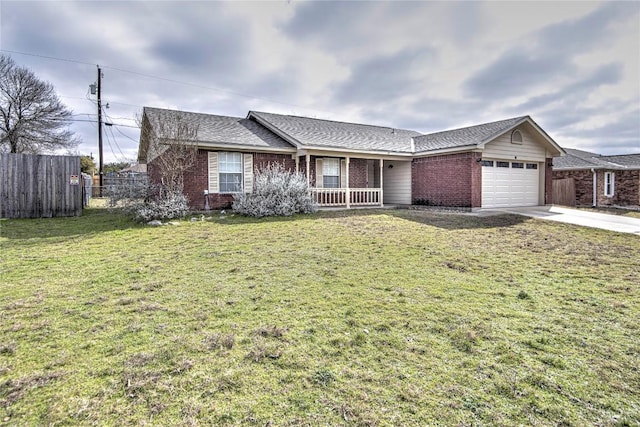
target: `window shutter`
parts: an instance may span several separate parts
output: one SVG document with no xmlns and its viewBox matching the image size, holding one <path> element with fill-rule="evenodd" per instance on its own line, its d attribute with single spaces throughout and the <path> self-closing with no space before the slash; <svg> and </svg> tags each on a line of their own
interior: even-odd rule
<svg viewBox="0 0 640 427">
<path fill-rule="evenodd" d="M 218 152 L 208 152 L 208 166 L 209 170 L 208 174 L 209 182 L 209 193 L 219 193 L 219 183 L 218 160 Z"/>
<path fill-rule="evenodd" d="M 342 188 L 346 188 L 347 186 L 346 165 L 346 161 L 345 159 L 341 159 L 340 164 L 340 187 Z"/>
<path fill-rule="evenodd" d="M 243 154 L 244 168 L 243 178 L 244 182 L 244 193 L 252 193 L 253 191 L 254 180 L 253 177 L 253 158 L 252 154 Z"/>
<path fill-rule="evenodd" d="M 316 162 L 316 180 L 315 187 L 318 188 L 323 188 L 323 160 L 317 157 Z"/>
</svg>

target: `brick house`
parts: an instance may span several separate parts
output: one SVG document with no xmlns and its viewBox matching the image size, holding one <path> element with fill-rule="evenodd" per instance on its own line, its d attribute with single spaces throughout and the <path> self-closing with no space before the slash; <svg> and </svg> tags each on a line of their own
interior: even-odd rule
<svg viewBox="0 0 640 427">
<path fill-rule="evenodd" d="M 606 207 L 611 206 L 640 207 L 640 153 L 636 154 L 603 156 L 598 154 L 574 149 L 566 149 L 566 156 L 554 159 L 552 175 L 554 182 L 567 179 L 575 195 L 575 206 L 593 206 Z"/>
<path fill-rule="evenodd" d="M 551 167 L 553 158 L 564 154 L 562 148 L 528 116 L 521 117 L 425 135 L 411 130 L 251 111 L 244 118 L 213 115 L 144 107 L 138 161 L 147 165 L 151 181 L 158 182 L 163 173 L 158 166 L 158 159 L 172 142 L 170 137 L 162 134 L 162 123 L 177 122 L 197 130 L 196 136 L 187 142 L 198 148 L 195 164 L 185 176 L 185 192 L 193 209 L 203 209 L 206 201 L 212 209 L 228 207 L 233 199 L 233 194 L 253 189 L 253 174 L 269 163 L 278 162 L 289 170 L 301 173 L 305 176 L 319 205 L 344 207 L 422 204 L 473 209 L 498 207 L 543 205 L 551 203 Z"/>
</svg>

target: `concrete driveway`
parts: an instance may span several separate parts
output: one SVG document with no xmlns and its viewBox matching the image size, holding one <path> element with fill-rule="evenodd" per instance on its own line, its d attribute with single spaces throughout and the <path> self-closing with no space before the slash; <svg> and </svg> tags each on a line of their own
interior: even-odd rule
<svg viewBox="0 0 640 427">
<path fill-rule="evenodd" d="M 608 214 L 592 212 L 556 206 L 537 206 L 535 207 L 526 207 L 495 209 L 489 209 L 480 211 L 488 211 L 510 213 L 536 218 L 578 225 L 596 228 L 625 233 L 635 234 L 640 236 L 640 219 Z"/>
</svg>

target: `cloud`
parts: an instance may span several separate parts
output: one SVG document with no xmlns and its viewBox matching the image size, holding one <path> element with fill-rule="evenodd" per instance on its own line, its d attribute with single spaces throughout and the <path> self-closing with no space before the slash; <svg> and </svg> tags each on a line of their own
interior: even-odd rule
<svg viewBox="0 0 640 427">
<path fill-rule="evenodd" d="M 590 94 L 602 86 L 615 84 L 621 81 L 624 66 L 620 63 L 613 63 L 601 66 L 591 73 L 587 77 L 570 83 L 556 91 L 534 96 L 530 98 L 525 102 L 520 104 L 514 108 L 515 111 L 524 112 L 541 109 L 559 101 L 570 102 L 585 102 Z"/>
<path fill-rule="evenodd" d="M 389 103 L 397 101 L 404 96 L 413 94 L 420 86 L 420 79 L 411 75 L 425 68 L 431 62 L 435 52 L 429 47 L 420 49 L 409 49 L 390 55 L 373 57 L 355 64 L 351 69 L 351 74 L 347 80 L 337 85 L 334 91 L 334 101 L 338 103 L 355 103 L 384 102 Z"/>
<path fill-rule="evenodd" d="M 575 71 L 575 67 L 565 58 L 557 58 L 533 52 L 528 52 L 519 47 L 504 53 L 500 58 L 465 82 L 466 91 L 470 96 L 478 98 L 490 97 L 503 98 L 522 96 L 546 83 Z"/>
<path fill-rule="evenodd" d="M 619 2 L 613 1 L 604 3 L 601 7 L 581 18 L 557 23 L 543 28 L 537 35 L 539 49 L 546 52 L 550 55 L 557 57 L 563 55 L 574 56 L 578 54 L 590 51 L 595 48 L 608 47 L 615 34 L 614 29 L 622 21 L 638 15 L 638 6 L 630 2 Z"/>
<path fill-rule="evenodd" d="M 478 98 L 493 96 L 505 98 L 523 96 L 534 91 L 538 91 L 540 87 L 565 81 L 575 75 L 578 68 L 576 58 L 580 55 L 598 48 L 608 47 L 615 34 L 612 29 L 621 21 L 638 14 L 638 6 L 614 2 L 604 5 L 583 17 L 546 26 L 534 33 L 528 43 L 526 40 L 502 53 L 498 58 L 466 80 L 464 86 L 467 94 Z"/>
<path fill-rule="evenodd" d="M 3 2 L 0 23 L 0 48 L 88 62 L 84 64 L 13 54 L 14 59 L 53 84 L 65 103 L 84 119 L 95 118 L 96 104 L 85 98 L 89 84 L 96 80 L 96 63 L 104 67 L 103 98 L 112 105 L 108 112 L 116 123 L 133 124 L 129 119 L 145 105 L 243 117 L 250 109 L 375 124 L 431 132 L 529 113 L 562 143 L 596 144 L 600 141 L 615 141 L 616 146 L 638 147 L 640 124 L 630 112 L 640 109 L 640 88 L 637 77 L 640 64 L 640 4 L 636 2 L 503 3 L 499 2 L 255 2 L 149 1 L 145 2 Z M 82 153 L 97 152 L 96 123 L 76 122 L 73 128 L 85 142 L 81 147 Z M 110 136 L 124 153 L 135 153 L 137 144 L 114 131 Z M 119 129 L 137 140 L 137 130 L 123 127 Z M 117 160 L 106 145 L 105 154 L 110 161 Z M 624 116 L 627 122 L 617 124 L 617 118 Z"/>
</svg>

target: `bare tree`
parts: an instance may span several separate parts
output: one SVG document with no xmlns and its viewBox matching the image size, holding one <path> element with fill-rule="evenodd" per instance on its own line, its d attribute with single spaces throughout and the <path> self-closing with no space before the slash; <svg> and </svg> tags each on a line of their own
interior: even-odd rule
<svg viewBox="0 0 640 427">
<path fill-rule="evenodd" d="M 67 129 L 71 116 L 71 112 L 59 99 L 52 85 L 37 78 L 35 74 L 27 68 L 19 66 L 8 56 L 0 55 L 0 151 L 15 153 L 35 153 L 50 152 L 57 149 L 74 147 L 78 142 L 73 133 Z"/>
<path fill-rule="evenodd" d="M 161 182 L 164 188 L 170 193 L 183 193 L 184 187 L 184 174 L 194 166 L 198 151 L 196 143 L 199 127 L 175 115 L 168 115 L 161 117 L 155 117 L 153 128 L 148 117 L 144 115 L 141 121 L 142 134 L 149 138 L 149 150 L 155 166 L 159 169 Z"/>
</svg>

